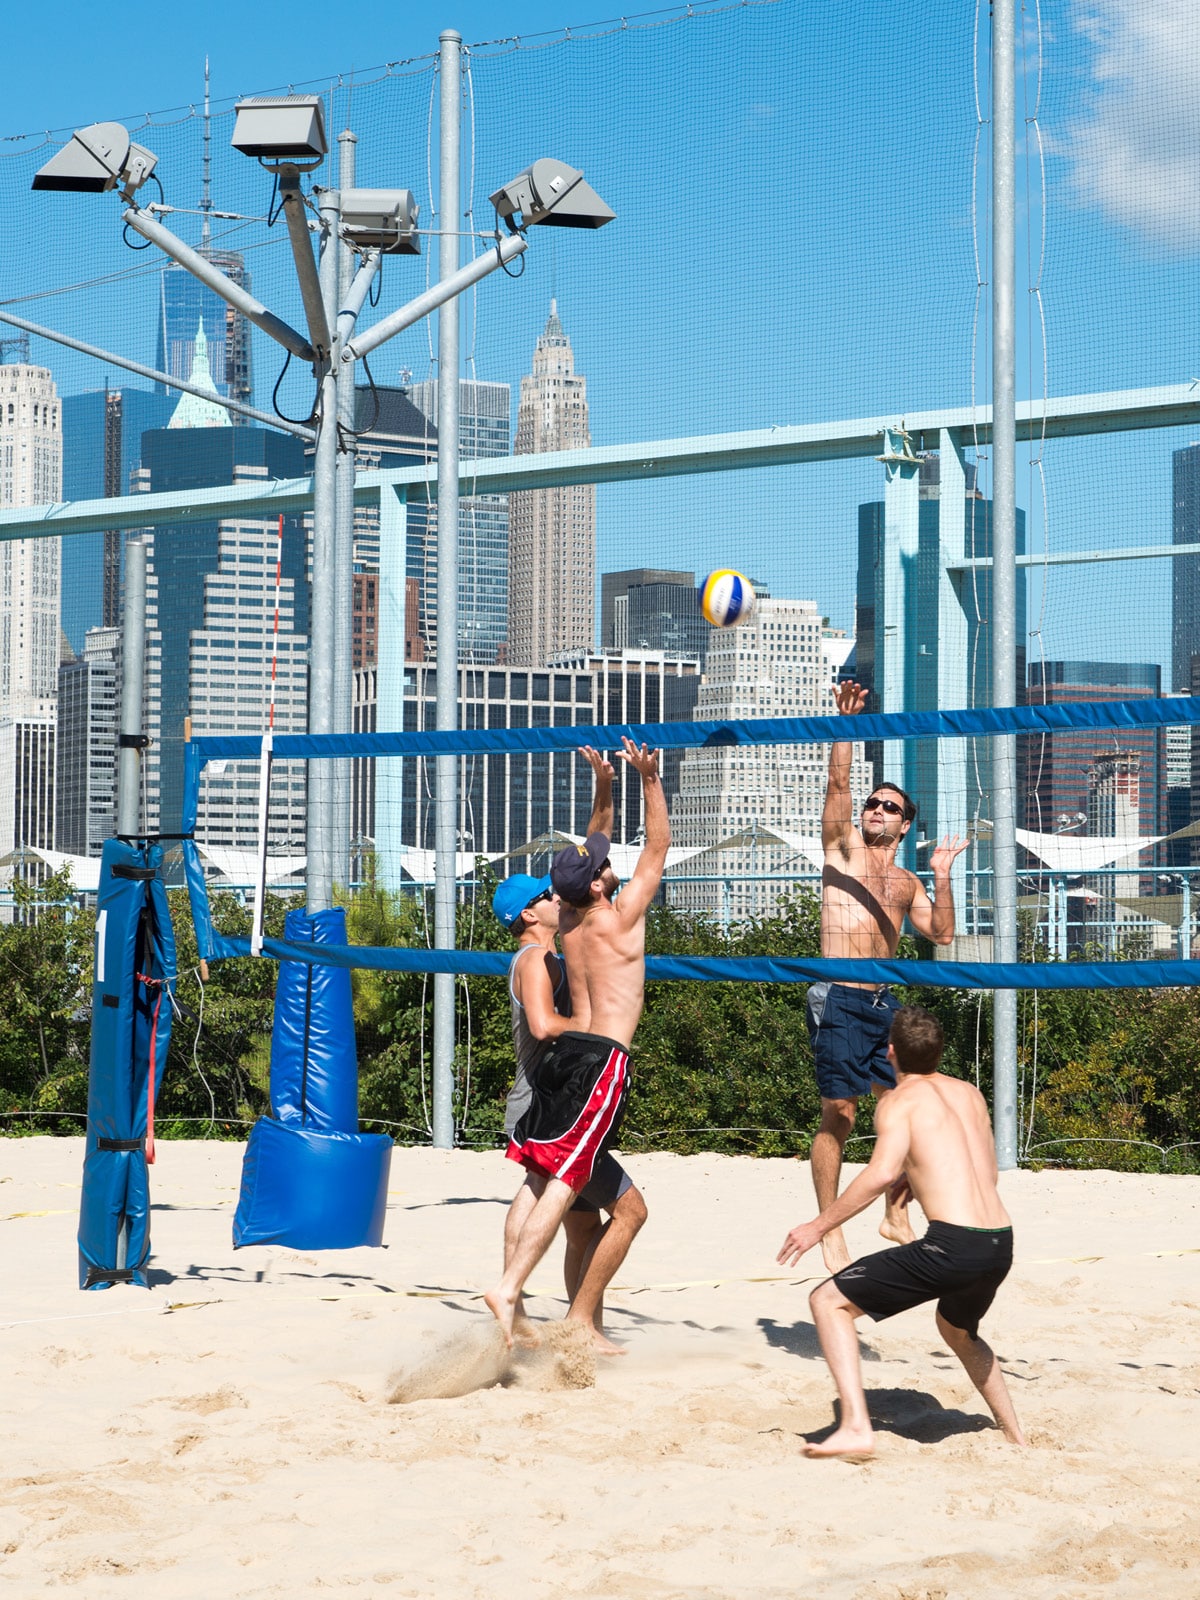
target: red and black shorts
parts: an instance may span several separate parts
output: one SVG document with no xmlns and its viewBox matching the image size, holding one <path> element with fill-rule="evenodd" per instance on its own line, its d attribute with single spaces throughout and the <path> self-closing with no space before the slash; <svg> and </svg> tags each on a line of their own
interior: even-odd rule
<svg viewBox="0 0 1200 1600">
<path fill-rule="evenodd" d="M 624 1046 L 612 1039 L 585 1033 L 567 1032 L 550 1042 L 534 1068 L 531 1103 L 515 1126 L 506 1156 L 530 1170 L 563 1181 L 578 1193 L 588 1186 L 599 1163 L 618 1136 L 629 1093 L 629 1055 Z"/>
</svg>

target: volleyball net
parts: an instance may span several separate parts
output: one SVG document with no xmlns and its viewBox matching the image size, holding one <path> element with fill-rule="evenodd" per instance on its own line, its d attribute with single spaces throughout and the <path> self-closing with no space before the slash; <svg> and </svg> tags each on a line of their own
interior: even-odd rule
<svg viewBox="0 0 1200 1600">
<path fill-rule="evenodd" d="M 430 767 L 439 755 L 459 761 L 456 879 L 460 896 L 476 901 L 511 871 L 544 874 L 555 851 L 585 833 L 593 796 L 593 771 L 576 753 L 583 744 L 612 753 L 624 737 L 661 749 L 664 790 L 672 820 L 672 845 L 662 883 L 660 940 L 677 928 L 679 948 L 648 957 L 649 979 L 791 983 L 841 979 L 977 989 L 1029 989 L 1182 986 L 1200 983 L 1200 960 L 1193 958 L 1190 866 L 1169 864 L 1189 851 L 1196 824 L 1171 832 L 1148 832 L 1141 794 L 1143 766 L 1148 790 L 1170 734 L 1190 738 L 1200 716 L 1200 699 L 1139 699 L 911 713 L 705 721 L 595 723 L 582 696 L 554 726 L 498 726 L 351 735 L 195 737 L 187 746 L 183 848 L 199 955 L 207 961 L 250 955 L 397 972 L 498 975 L 508 958 L 496 949 L 292 944 L 263 932 L 268 896 L 303 892 L 305 861 L 290 830 L 305 764 L 332 762 L 355 832 L 343 830 L 339 892 L 350 906 L 361 894 L 421 894 L 434 884 Z M 896 959 L 822 958 L 809 949 L 738 958 L 689 950 L 698 926 L 716 934 L 769 921 L 791 896 L 819 893 L 822 867 L 821 816 L 832 740 L 852 747 L 847 817 L 859 826 L 863 802 L 878 785 L 892 784 L 911 796 L 918 810 L 895 858 L 928 884 L 933 854 L 947 835 L 966 841 L 949 870 L 956 911 L 954 942 L 937 950 L 906 941 Z M 1025 818 L 1054 773 L 1088 809 L 1062 814 L 1056 827 L 1016 829 L 1020 960 L 995 962 L 992 739 L 1016 736 L 1018 786 Z M 619 879 L 634 871 L 645 833 L 639 783 L 617 777 L 611 857 Z M 252 936 L 223 930 L 208 893 L 212 883 L 231 890 L 255 911 Z M 772 807 L 787 809 L 790 826 L 772 825 Z"/>
</svg>

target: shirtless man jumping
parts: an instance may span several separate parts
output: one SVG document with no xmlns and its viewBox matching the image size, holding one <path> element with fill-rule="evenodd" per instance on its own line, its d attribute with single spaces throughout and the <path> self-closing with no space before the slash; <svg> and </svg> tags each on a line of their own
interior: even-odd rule
<svg viewBox="0 0 1200 1600">
<path fill-rule="evenodd" d="M 660 885 L 670 839 L 669 816 L 658 773 L 658 754 L 625 738 L 620 758 L 642 777 L 646 842 L 633 876 L 621 892 L 608 858 L 610 843 L 607 833 L 591 829 L 584 845 L 567 847 L 553 859 L 550 879 L 561 900 L 559 932 L 576 1017 L 587 1017 L 587 1032 L 565 1031 L 550 1043 L 537 1064 L 531 1105 L 514 1130 L 507 1156 L 545 1178 L 545 1187 L 525 1220 L 499 1284 L 484 1296 L 511 1346 L 517 1307 L 525 1284 L 578 1195 L 586 1189 L 618 1135 L 629 1092 L 629 1048 L 644 1005 L 645 914 Z M 602 1295 L 644 1221 L 646 1210 L 636 1189 L 628 1189 L 611 1206 L 611 1221 L 594 1252 L 567 1318 L 591 1324 L 594 1312 L 582 1290 Z"/>
<path fill-rule="evenodd" d="M 881 1097 L 875 1113 L 876 1141 L 870 1163 L 814 1221 L 792 1228 L 776 1260 L 793 1266 L 813 1246 L 873 1202 L 904 1176 L 930 1222 L 924 1239 L 864 1257 L 823 1282 L 810 1296 L 815 1325 L 842 1404 L 838 1428 L 825 1441 L 805 1447 L 806 1456 L 865 1460 L 873 1454 L 874 1441 L 862 1382 L 855 1319 L 865 1314 L 878 1321 L 935 1298 L 938 1333 L 965 1368 L 1009 1443 L 1026 1445 L 996 1356 L 978 1334 L 979 1323 L 1012 1265 L 1013 1238 L 1010 1220 L 997 1192 L 997 1170 L 991 1126 L 985 1101 L 974 1085 L 939 1073 L 944 1038 L 938 1020 L 917 1006 L 899 1008 L 892 1023 L 888 1056 L 899 1081 L 894 1091 Z"/>
<path fill-rule="evenodd" d="M 843 741 L 832 745 L 822 823 L 823 860 L 821 928 L 823 958 L 889 959 L 895 956 L 905 915 L 917 931 L 941 946 L 952 942 L 955 924 L 950 869 L 967 842 L 946 837 L 931 856 L 935 898 L 932 902 L 916 875 L 895 865 L 895 857 L 917 811 L 906 793 L 890 783 L 878 784 L 864 804 L 860 828 L 853 825 L 850 777 L 854 745 Z M 821 1098 L 822 1119 L 811 1149 L 811 1167 L 818 1206 L 825 1212 L 837 1195 L 844 1148 L 854 1126 L 859 1097 L 871 1091 L 879 1094 L 896 1086 L 887 1055 L 888 1032 L 898 1005 L 886 985 L 843 981 L 811 985 L 807 1000 L 807 1020 Z M 914 1238 L 904 1205 L 890 1196 L 880 1233 L 899 1244 Z M 826 1270 L 837 1272 L 851 1260 L 840 1228 L 833 1228 L 822 1241 Z M 868 692 L 850 680 L 838 685 L 835 697 L 839 715 L 856 715 L 863 710 Z"/>
</svg>

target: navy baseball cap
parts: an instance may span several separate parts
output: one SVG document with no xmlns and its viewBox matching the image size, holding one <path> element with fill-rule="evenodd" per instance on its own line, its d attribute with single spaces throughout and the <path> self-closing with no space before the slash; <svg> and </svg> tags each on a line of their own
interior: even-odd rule
<svg viewBox="0 0 1200 1600">
<path fill-rule="evenodd" d="M 536 899 L 552 887 L 550 876 L 536 878 L 528 874 L 516 873 L 504 880 L 495 890 L 492 902 L 492 908 L 496 916 L 505 927 L 511 930 L 518 922 L 523 911 Z"/>
<path fill-rule="evenodd" d="M 589 836 L 584 844 L 567 846 L 556 855 L 551 864 L 550 880 L 555 890 L 562 898 L 574 903 L 582 903 L 588 899 L 591 882 L 598 876 L 610 850 L 610 840 L 605 834 L 597 832 Z"/>
</svg>

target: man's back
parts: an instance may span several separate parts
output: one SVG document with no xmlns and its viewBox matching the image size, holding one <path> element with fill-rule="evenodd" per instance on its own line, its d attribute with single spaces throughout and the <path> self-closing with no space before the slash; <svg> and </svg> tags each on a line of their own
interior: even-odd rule
<svg viewBox="0 0 1200 1600">
<path fill-rule="evenodd" d="M 629 1047 L 642 1012 L 644 997 L 645 914 L 623 915 L 620 896 L 615 903 L 604 899 L 581 911 L 564 906 L 560 922 L 560 936 L 572 994 L 588 1017 L 587 1030 Z M 632 896 L 625 905 L 632 910 Z"/>
<path fill-rule="evenodd" d="M 996 1189 L 997 1172 L 992 1134 L 986 1103 L 975 1086 L 940 1073 L 903 1075 L 898 1088 L 882 1101 L 877 1116 L 906 1118 L 911 1142 L 904 1170 L 914 1194 L 929 1220 L 982 1229 L 1009 1227 L 1010 1221 Z"/>
</svg>

